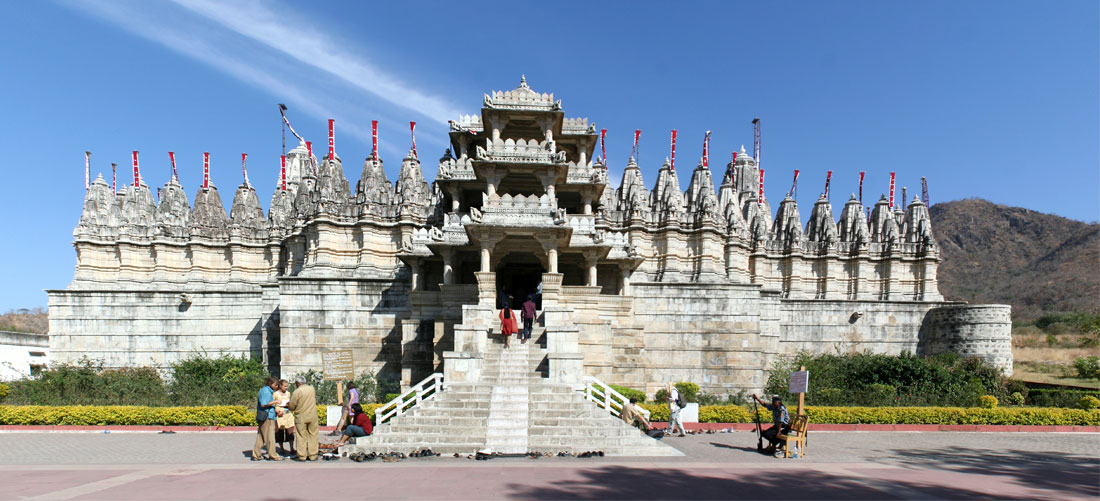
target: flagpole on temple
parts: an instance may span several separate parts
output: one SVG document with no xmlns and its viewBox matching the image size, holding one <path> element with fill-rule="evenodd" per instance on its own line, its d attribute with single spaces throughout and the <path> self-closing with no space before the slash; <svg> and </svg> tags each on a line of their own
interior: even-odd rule
<svg viewBox="0 0 1100 501">
<path fill-rule="evenodd" d="M 90 173 L 90 151 L 85 151 L 85 157 L 84 182 L 84 186 L 87 191 L 90 186 L 90 179 L 89 181 Z"/>
<path fill-rule="evenodd" d="M 675 170 L 675 154 L 676 148 L 677 130 L 673 129 L 671 132 L 670 162 L 670 170 L 673 171 Z"/>
</svg>

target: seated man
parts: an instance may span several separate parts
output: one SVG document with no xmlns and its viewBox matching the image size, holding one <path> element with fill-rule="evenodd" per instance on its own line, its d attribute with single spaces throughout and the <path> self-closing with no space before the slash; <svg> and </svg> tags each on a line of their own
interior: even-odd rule
<svg viewBox="0 0 1100 501">
<path fill-rule="evenodd" d="M 769 441 L 770 446 L 764 451 L 769 454 L 782 454 L 776 450 L 780 441 L 776 436 L 781 432 L 785 434 L 790 433 L 790 424 L 788 411 L 783 404 L 780 396 L 774 395 L 770 405 L 761 400 L 757 395 L 753 394 L 753 398 L 760 404 L 773 413 L 773 426 L 763 431 L 762 436 Z"/>
<path fill-rule="evenodd" d="M 624 405 L 621 414 L 622 419 L 628 424 L 637 427 L 647 433 L 651 428 L 650 424 L 636 405 L 638 399 L 634 398 L 630 398 L 628 404 Z"/>
</svg>

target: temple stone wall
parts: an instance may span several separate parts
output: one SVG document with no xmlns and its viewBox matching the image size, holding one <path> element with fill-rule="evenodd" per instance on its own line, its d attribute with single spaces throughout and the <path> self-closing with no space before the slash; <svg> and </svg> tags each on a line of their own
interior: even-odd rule
<svg viewBox="0 0 1100 501">
<path fill-rule="evenodd" d="M 910 302 L 799 300 L 784 299 L 781 303 L 780 354 L 787 356 L 804 351 L 817 354 L 826 353 L 853 353 L 866 352 L 896 355 L 906 351 L 916 354 L 922 322 L 928 311 L 941 303 Z"/>
<path fill-rule="evenodd" d="M 237 291 L 186 291 L 190 304 L 181 301 L 182 290 L 83 290 L 49 291 L 49 318 L 51 355 L 53 363 L 73 363 L 85 356 L 109 367 L 151 366 L 166 369 L 176 362 L 198 354 L 243 356 L 261 356 L 262 347 L 261 324 L 265 314 L 265 307 L 260 287 Z"/>
<path fill-rule="evenodd" d="M 402 331 L 401 320 L 409 316 L 409 291 L 407 282 L 396 280 L 358 279 L 307 279 L 291 277 L 280 279 L 280 326 L 281 372 L 284 377 L 321 367 L 321 351 L 327 349 L 352 349 L 357 373 L 374 372 L 380 378 L 398 379 L 401 375 L 401 349 Z"/>
<path fill-rule="evenodd" d="M 762 335 L 761 293 L 758 286 L 729 284 L 653 283 L 632 283 L 634 325 L 642 329 L 642 344 L 630 347 L 640 352 L 638 370 L 629 377 L 609 377 L 610 381 L 644 390 L 651 395 L 669 381 L 695 381 L 704 391 L 724 395 L 742 389 L 755 389 L 763 386 L 764 369 L 772 347 L 772 336 Z"/>
<path fill-rule="evenodd" d="M 964 356 L 976 356 L 1001 369 L 1008 375 L 1012 375 L 1011 328 L 1011 307 L 1007 305 L 974 305 L 959 304 L 943 306 L 931 309 L 921 325 L 919 354 L 935 354 L 949 352 L 957 353 Z"/>
</svg>

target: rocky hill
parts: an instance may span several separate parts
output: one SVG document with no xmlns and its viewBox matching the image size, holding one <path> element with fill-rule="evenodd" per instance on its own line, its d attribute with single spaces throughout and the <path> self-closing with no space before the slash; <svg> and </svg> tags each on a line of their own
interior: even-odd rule
<svg viewBox="0 0 1100 501">
<path fill-rule="evenodd" d="M 1011 304 L 1015 320 L 1031 320 L 1047 312 L 1100 311 L 1100 224 L 1083 222 L 1021 208 L 1002 206 L 978 198 L 934 204 L 930 209 L 934 233 L 940 246 L 942 260 L 938 272 L 941 293 L 948 299 L 980 303 Z"/>
</svg>

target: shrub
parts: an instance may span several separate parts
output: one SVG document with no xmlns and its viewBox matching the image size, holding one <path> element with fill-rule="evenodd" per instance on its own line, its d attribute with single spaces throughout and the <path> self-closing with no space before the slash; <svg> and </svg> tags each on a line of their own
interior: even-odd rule
<svg viewBox="0 0 1100 501">
<path fill-rule="evenodd" d="M 637 402 L 641 403 L 645 402 L 647 397 L 644 391 L 634 389 L 616 385 L 608 385 L 613 389 L 628 399 L 633 398 L 637 399 Z"/>
<path fill-rule="evenodd" d="M 998 405 L 998 401 L 995 396 L 988 395 L 984 395 L 979 398 L 980 403 L 980 407 L 988 409 L 995 409 Z"/>
<path fill-rule="evenodd" d="M 805 410 L 812 425 L 816 423 L 843 424 L 933 424 L 952 425 L 956 424 L 977 425 L 1100 425 L 1100 410 L 1041 408 L 997 408 L 993 409 L 948 407 L 840 407 L 806 406 Z M 723 406 L 705 406 L 700 408 L 700 422 L 751 423 L 753 419 L 752 407 L 727 405 Z M 658 422 L 667 421 L 669 416 L 667 405 L 645 403 L 643 407 L 651 412 L 650 420 Z M 760 406 L 761 422 L 768 423 L 771 419 L 771 414 Z"/>
<path fill-rule="evenodd" d="M 73 364 L 61 364 L 41 372 L 37 377 L 9 382 L 10 396 L 7 400 L 11 404 L 71 405 L 165 405 L 169 403 L 169 395 L 165 384 L 156 370 L 148 367 L 121 369 L 104 369 L 101 363 L 94 362 L 85 357 Z"/>
<path fill-rule="evenodd" d="M 1100 399 L 1092 396 L 1084 396 L 1079 400 L 1078 407 L 1085 410 L 1094 410 L 1100 407 Z"/>
<path fill-rule="evenodd" d="M 1019 406 L 1025 404 L 1026 398 L 1024 394 L 1020 392 L 1014 392 L 1008 395 L 1008 400 L 1010 404 Z"/>
<path fill-rule="evenodd" d="M 1 403 L 4 399 L 9 393 L 10 389 L 8 385 L 1 383 L 0 384 L 0 401 Z"/>
<path fill-rule="evenodd" d="M 1030 405 L 1041 407 L 1054 407 L 1075 408 L 1082 397 L 1087 396 L 1100 397 L 1100 391 L 1078 390 L 1055 388 L 1057 389 L 1030 389 L 1027 395 L 1027 399 Z"/>
<path fill-rule="evenodd" d="M 699 390 L 699 386 L 697 384 L 688 382 L 679 382 L 674 385 L 678 392 L 683 395 L 687 402 L 697 402 L 697 398 Z M 654 401 L 663 403 L 668 401 L 668 393 L 667 389 L 663 388 L 656 392 Z"/>
<path fill-rule="evenodd" d="M 1075 359 L 1073 364 L 1080 378 L 1090 379 L 1095 378 L 1100 379 L 1100 359 L 1096 356 L 1090 356 L 1086 357 L 1079 357 Z"/>
<path fill-rule="evenodd" d="M 976 358 L 966 358 L 951 353 L 925 357 L 904 353 L 898 356 L 864 353 L 836 355 L 801 353 L 792 358 L 778 360 L 770 371 L 764 391 L 769 394 L 788 394 L 789 374 L 804 365 L 810 373 L 809 390 L 805 396 L 809 405 L 845 405 L 938 406 L 949 405 L 967 407 L 978 405 L 978 398 L 986 393 L 1002 399 L 1007 393 L 1009 382 L 998 369 Z M 1024 391 L 1021 386 L 1014 391 Z"/>
<path fill-rule="evenodd" d="M 255 426 L 255 412 L 253 407 L 233 406 L 171 407 L 121 406 L 15 406 L 5 405 L 0 407 L 0 425 L 71 425 L 86 426 L 131 425 L 163 426 L 168 425 L 203 426 Z M 379 406 L 372 404 L 367 404 L 362 407 L 373 419 L 374 409 Z M 324 416 L 320 416 L 322 423 Z"/>
<path fill-rule="evenodd" d="M 387 402 L 399 394 L 391 390 L 399 390 L 399 384 L 384 386 L 377 381 L 373 373 L 365 372 L 358 375 L 354 381 L 360 394 L 360 403 L 364 405 L 370 403 Z M 319 405 L 337 405 L 337 380 L 324 380 L 322 372 L 311 369 L 305 372 L 297 374 L 289 379 L 293 381 L 298 375 L 305 377 L 306 383 L 314 387 Z M 388 396 L 383 391 L 391 392 L 393 396 Z M 345 397 L 348 391 L 345 385 Z"/>
<path fill-rule="evenodd" d="M 199 406 L 216 405 L 253 405 L 257 393 L 268 373 L 264 367 L 261 360 L 244 356 L 236 357 L 224 354 L 215 358 L 210 358 L 203 355 L 195 355 L 172 365 L 172 381 L 170 385 L 173 403 Z"/>
</svg>

